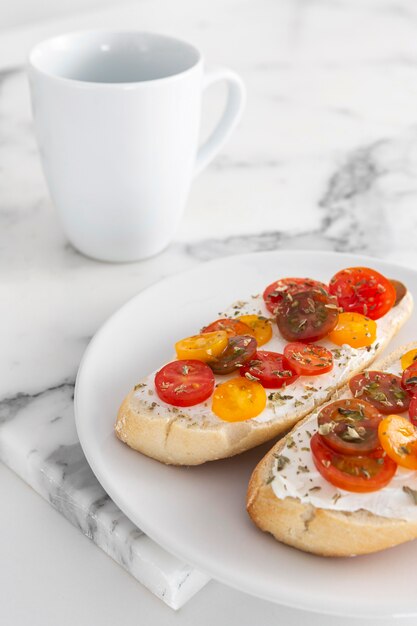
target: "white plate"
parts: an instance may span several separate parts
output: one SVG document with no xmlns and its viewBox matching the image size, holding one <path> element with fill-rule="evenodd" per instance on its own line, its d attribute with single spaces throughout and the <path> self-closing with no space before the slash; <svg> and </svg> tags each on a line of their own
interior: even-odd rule
<svg viewBox="0 0 417 626">
<path fill-rule="evenodd" d="M 192 468 L 168 467 L 131 450 L 114 437 L 113 426 L 120 402 L 137 380 L 171 358 L 175 340 L 196 331 L 234 300 L 258 292 L 279 276 L 307 275 L 326 282 L 340 268 L 355 265 L 373 266 L 388 276 L 402 280 L 417 296 L 417 272 L 365 257 L 311 251 L 303 252 L 286 251 L 253 254 L 231 257 L 202 265 L 189 272 L 171 277 L 142 292 L 124 306 L 105 323 L 88 347 L 78 373 L 75 401 L 77 430 L 84 452 L 96 476 L 111 497 L 130 519 L 167 550 L 224 583 L 259 597 L 293 607 L 346 616 L 393 616 L 417 614 L 417 599 L 414 573 L 417 560 L 417 541 L 373 555 L 346 559 L 332 559 L 312 556 L 280 544 L 252 524 L 245 511 L 245 494 L 251 471 L 268 448 L 268 444 L 237 457 Z M 417 316 L 416 312 L 391 346 L 417 339 Z"/>
</svg>

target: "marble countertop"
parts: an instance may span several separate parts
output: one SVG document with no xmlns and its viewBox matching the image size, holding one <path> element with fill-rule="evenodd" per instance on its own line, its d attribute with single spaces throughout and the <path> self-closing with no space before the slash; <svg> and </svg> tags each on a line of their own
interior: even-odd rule
<svg viewBox="0 0 417 626">
<path fill-rule="evenodd" d="M 125 265 L 102 264 L 82 257 L 66 242 L 43 180 L 31 124 L 27 83 L 22 69 L 9 69 L 3 53 L 0 85 L 0 271 L 2 277 L 0 411 L 1 424 L 21 416 L 30 405 L 47 407 L 52 420 L 59 393 L 71 390 L 82 353 L 99 325 L 128 298 L 161 278 L 220 256 L 269 249 L 326 249 L 366 253 L 417 268 L 417 37 L 417 6 L 410 0 L 319 0 L 315 3 L 298 0 L 213 0 L 209 3 L 154 0 L 108 9 L 93 16 L 77 16 L 64 24 L 34 27 L 21 39 L 8 32 L 0 36 L 1 51 L 7 42 L 12 66 L 23 56 L 23 46 L 48 33 L 88 26 L 126 26 L 169 33 L 188 39 L 204 51 L 208 65 L 227 65 L 241 73 L 248 90 L 247 110 L 237 131 L 220 155 L 194 183 L 183 221 L 172 245 L 159 256 L 141 263 Z M 205 133 L 223 105 L 222 88 L 208 92 L 204 111 Z"/>
</svg>

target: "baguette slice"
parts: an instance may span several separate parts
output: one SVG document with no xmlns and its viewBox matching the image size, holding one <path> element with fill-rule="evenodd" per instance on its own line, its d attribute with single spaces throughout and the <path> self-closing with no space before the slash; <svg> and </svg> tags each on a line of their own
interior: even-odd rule
<svg viewBox="0 0 417 626">
<path fill-rule="evenodd" d="M 408 292 L 401 302 L 378 321 L 377 339 L 368 351 L 364 348 L 353 352 L 347 352 L 335 357 L 334 373 L 308 378 L 303 376 L 286 389 L 284 394 L 272 394 L 274 399 L 268 401 L 266 409 L 258 417 L 245 421 L 227 422 L 220 419 L 212 412 L 210 402 L 185 409 L 170 407 L 159 400 L 154 387 L 154 374 L 149 375 L 137 384 L 126 397 L 119 410 L 115 427 L 116 436 L 132 448 L 163 463 L 178 465 L 195 465 L 236 455 L 263 443 L 287 431 L 315 408 L 327 400 L 355 374 L 368 367 L 395 335 L 411 314 L 413 303 L 412 295 Z M 261 297 L 253 295 L 248 302 L 236 303 L 224 314 L 233 317 L 236 313 L 236 307 L 240 306 L 240 314 L 268 314 Z M 282 352 L 285 342 L 274 327 L 274 338 L 261 349 Z M 307 393 L 303 390 L 308 382 L 314 390 L 314 384 L 321 388 Z M 324 339 L 318 343 L 334 349 L 338 347 Z M 215 377 L 219 383 L 227 377 Z M 273 391 L 284 392 L 280 390 L 267 390 L 268 395 Z"/>
<path fill-rule="evenodd" d="M 273 465 L 276 461 L 276 455 L 281 453 L 285 447 L 289 437 L 293 437 L 305 421 L 310 420 L 308 416 L 274 446 L 257 465 L 250 479 L 247 495 L 247 510 L 251 518 L 260 529 L 270 533 L 279 541 L 304 551 L 324 556 L 351 556 L 376 552 L 417 538 L 417 521 L 409 521 L 376 515 L 365 508 L 352 512 L 319 508 L 294 497 L 278 498 L 272 488 L 270 479 Z M 377 369 L 383 371 L 391 366 L 406 352 L 417 347 L 417 342 L 413 342 L 398 349 L 386 358 L 375 363 L 372 369 Z M 340 391 L 340 395 L 349 390 L 347 386 Z"/>
</svg>

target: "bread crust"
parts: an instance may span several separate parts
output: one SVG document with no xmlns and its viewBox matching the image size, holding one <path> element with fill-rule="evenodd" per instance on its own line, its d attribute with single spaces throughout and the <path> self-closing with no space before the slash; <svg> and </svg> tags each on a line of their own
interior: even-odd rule
<svg viewBox="0 0 417 626">
<path fill-rule="evenodd" d="M 165 464 L 184 465 L 198 465 L 206 462 L 234 456 L 285 433 L 303 418 L 312 411 L 312 407 L 307 408 L 302 406 L 292 410 L 284 419 L 280 417 L 266 422 L 251 420 L 231 423 L 219 420 L 210 424 L 200 424 L 190 418 L 184 418 L 187 409 L 181 409 L 182 415 L 157 416 L 147 407 L 139 403 L 132 390 L 124 400 L 119 410 L 115 427 L 116 436 L 132 448 Z M 412 313 L 413 303 L 411 296 L 403 316 L 390 326 L 391 333 L 381 341 L 378 350 L 369 353 L 369 361 L 351 373 L 350 377 L 366 368 L 377 358 Z M 345 381 L 330 389 L 326 397 L 316 404 L 313 409 L 330 399 L 334 393 L 344 385 Z"/>
<path fill-rule="evenodd" d="M 323 556 L 339 557 L 366 554 L 382 550 L 417 538 L 417 521 L 413 522 L 378 516 L 365 510 L 354 512 L 347 512 L 318 508 L 292 497 L 281 499 L 277 497 L 268 481 L 275 459 L 274 454 L 280 453 L 286 444 L 287 438 L 293 434 L 301 424 L 298 424 L 287 436 L 282 439 L 264 456 L 255 469 L 250 480 L 247 493 L 247 510 L 252 520 L 261 530 L 271 533 L 277 540 L 301 550 Z M 406 351 L 417 348 L 417 341 L 399 348 L 386 358 L 375 363 L 375 369 L 384 370 L 401 357 Z M 349 386 L 344 386 L 343 391 L 347 390 Z"/>
</svg>

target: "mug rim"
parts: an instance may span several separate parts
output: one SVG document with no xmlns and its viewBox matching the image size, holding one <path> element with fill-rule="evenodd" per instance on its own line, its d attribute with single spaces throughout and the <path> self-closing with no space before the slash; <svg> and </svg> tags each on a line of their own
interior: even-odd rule
<svg viewBox="0 0 417 626">
<path fill-rule="evenodd" d="M 142 87 L 158 83 L 176 80 L 185 76 L 190 73 L 203 63 L 203 55 L 194 45 L 184 40 L 177 37 L 158 32 L 134 29 L 104 29 L 83 29 L 66 32 L 46 38 L 36 43 L 29 51 L 27 55 L 26 63 L 29 68 L 42 75 L 50 79 L 86 88 L 93 87 L 103 89 L 124 89 Z M 173 42 L 178 43 L 191 49 L 196 54 L 196 60 L 190 67 L 170 75 L 139 81 L 109 82 L 105 82 L 82 80 L 75 78 L 66 77 L 56 73 L 48 71 L 40 67 L 33 58 L 40 49 L 44 46 L 49 45 L 55 41 L 66 38 L 71 39 L 81 35 L 144 35 L 156 37 Z"/>
</svg>

